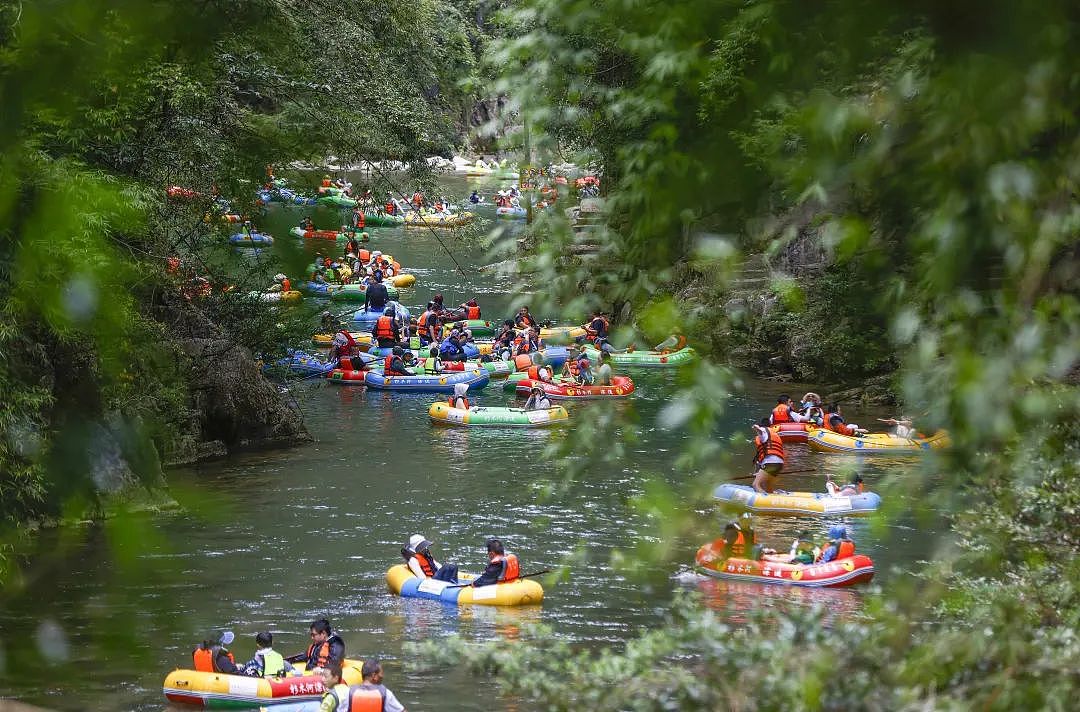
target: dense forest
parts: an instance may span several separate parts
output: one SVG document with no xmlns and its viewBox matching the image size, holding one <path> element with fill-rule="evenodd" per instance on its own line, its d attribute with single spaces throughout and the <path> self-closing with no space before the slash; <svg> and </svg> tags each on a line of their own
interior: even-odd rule
<svg viewBox="0 0 1080 712">
<path fill-rule="evenodd" d="M 431 180 L 424 157 L 498 148 L 534 167 L 571 160 L 602 175 L 606 223 L 600 231 L 577 232 L 558 210 L 531 225 L 529 267 L 549 302 L 571 315 L 607 308 L 623 331 L 657 339 L 677 330 L 714 358 L 690 369 L 664 412 L 664 426 L 694 434 L 679 464 L 713 482 L 731 465 L 711 426 L 741 368 L 843 387 L 859 384 L 952 434 L 954 447 L 927 460 L 915 485 L 927 504 L 915 518 L 945 520 L 952 535 L 925 543 L 926 568 L 871 599 L 859 620 L 831 620 L 814 610 L 758 610 L 736 628 L 687 595 L 666 622 L 619 649 L 584 652 L 542 629 L 490 646 L 426 646 L 428 661 L 462 661 L 543 709 L 761 709 L 1066 708 L 1078 685 L 1080 548 L 1080 201 L 1080 61 L 1075 3 L 934 2 L 650 2 L 551 0 L 389 3 L 222 0 L 193 4 L 115 0 L 0 4 L 0 393 L 0 516 L 10 537 L 27 521 L 101 510 L 104 492 L 163 488 L 162 462 L 191 462 L 208 453 L 305 442 L 301 415 L 258 369 L 252 354 L 274 351 L 309 327 L 225 292 L 195 303 L 183 297 L 182 280 L 193 269 L 212 278 L 225 268 L 207 238 L 221 227 L 190 206 L 168 203 L 163 187 L 176 184 L 227 197 L 242 211 L 268 166 L 325 159 L 406 161 L 413 184 Z M 633 502 L 672 540 L 700 538 L 708 524 L 662 487 Z M 599 419 L 572 432 L 550 455 L 597 453 L 611 424 Z M 632 572 L 635 559 L 670 557 L 672 546 L 629 547 L 614 563 Z M 587 477 L 588 459 L 564 457 L 561 474 Z M 266 264 L 245 277 L 255 284 L 278 269 Z"/>
</svg>

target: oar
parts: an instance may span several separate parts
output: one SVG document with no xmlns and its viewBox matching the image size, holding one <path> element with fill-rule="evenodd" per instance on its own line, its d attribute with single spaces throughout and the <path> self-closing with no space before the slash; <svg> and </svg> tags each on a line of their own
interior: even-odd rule
<svg viewBox="0 0 1080 712">
<path fill-rule="evenodd" d="M 819 469 L 809 468 L 808 469 L 788 470 L 781 471 L 778 475 L 796 474 L 803 473 L 808 473 L 819 472 Z M 727 481 L 735 481 L 753 479 L 755 475 L 751 474 L 752 475 L 742 476 L 730 479 Z"/>
<path fill-rule="evenodd" d="M 549 569 L 539 571 L 519 576 L 518 578 L 520 579 L 532 577 L 549 573 L 552 571 Z M 444 588 L 455 588 L 468 587 L 473 585 L 472 582 L 463 584 L 451 585 Z"/>
</svg>

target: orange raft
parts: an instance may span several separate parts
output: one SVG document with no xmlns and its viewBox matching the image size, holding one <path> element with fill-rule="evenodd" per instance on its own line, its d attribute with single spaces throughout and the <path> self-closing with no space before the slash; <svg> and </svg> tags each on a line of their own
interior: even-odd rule
<svg viewBox="0 0 1080 712">
<path fill-rule="evenodd" d="M 738 557 L 721 558 L 720 552 L 724 541 L 720 539 L 702 546 L 695 557 L 696 569 L 704 574 L 715 578 L 807 587 L 825 587 L 832 588 L 849 586 L 870 581 L 874 574 L 873 562 L 869 557 L 859 554 L 823 563 L 806 564 L 786 562 L 787 556 L 767 556 L 760 560 L 754 560 Z"/>
<path fill-rule="evenodd" d="M 517 381 L 516 392 L 518 396 L 528 396 L 534 386 L 540 387 L 549 398 L 555 400 L 573 400 L 629 397 L 634 392 L 635 386 L 631 378 L 624 376 L 613 376 L 611 385 L 606 386 L 592 385 L 580 385 L 573 381 L 557 380 L 553 382 L 525 379 Z"/>
</svg>

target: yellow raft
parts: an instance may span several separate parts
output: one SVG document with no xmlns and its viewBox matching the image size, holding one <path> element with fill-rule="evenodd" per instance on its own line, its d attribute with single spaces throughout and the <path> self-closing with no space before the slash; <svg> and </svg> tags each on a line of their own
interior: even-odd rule
<svg viewBox="0 0 1080 712">
<path fill-rule="evenodd" d="M 926 438 L 904 438 L 888 433 L 872 433 L 862 436 L 849 436 L 822 429 L 814 429 L 807 432 L 807 443 L 811 450 L 838 453 L 871 454 L 916 454 L 924 451 L 947 448 L 952 444 L 946 431 L 940 431 Z"/>
<path fill-rule="evenodd" d="M 294 702 L 314 701 L 317 705 L 324 692 L 321 680 L 316 674 L 309 672 L 282 677 L 264 678 L 209 672 L 201 672 L 189 669 L 176 669 L 168 674 L 163 684 L 163 692 L 170 702 L 213 708 L 248 708 Z M 361 670 L 363 661 L 346 659 L 343 665 L 343 681 L 349 684 L 358 684 L 362 682 Z"/>
<path fill-rule="evenodd" d="M 384 279 L 384 282 L 388 283 L 396 288 L 405 288 L 412 287 L 416 281 L 416 276 L 409 273 L 403 273 Z"/>
<path fill-rule="evenodd" d="M 514 606 L 536 605 L 541 603 L 544 595 L 542 585 L 531 579 L 519 579 L 509 583 L 502 583 L 474 588 L 470 586 L 457 587 L 453 584 L 428 578 L 417 578 L 405 564 L 392 566 L 387 572 L 386 579 L 389 589 L 394 593 L 402 597 L 423 598 L 459 605 Z M 466 583 L 476 578 L 473 574 L 459 573 L 460 583 Z"/>
<path fill-rule="evenodd" d="M 419 214 L 415 212 L 410 212 L 405 217 L 405 225 L 408 227 L 458 227 L 467 224 L 476 218 L 472 213 L 460 213 L 448 215 L 431 213 L 427 214 Z"/>
</svg>

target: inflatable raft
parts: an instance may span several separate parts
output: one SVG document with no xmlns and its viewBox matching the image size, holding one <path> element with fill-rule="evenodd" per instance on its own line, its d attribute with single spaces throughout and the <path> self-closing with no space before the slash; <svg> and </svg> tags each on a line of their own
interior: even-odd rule
<svg viewBox="0 0 1080 712">
<path fill-rule="evenodd" d="M 952 444 L 946 431 L 940 431 L 927 438 L 903 438 L 887 433 L 872 433 L 861 437 L 849 436 L 818 428 L 807 432 L 807 443 L 812 450 L 824 452 L 866 454 L 889 454 L 893 455 L 914 454 L 930 450 L 947 448 Z"/>
<path fill-rule="evenodd" d="M 587 336 L 587 332 L 582 326 L 562 326 L 560 327 L 543 327 L 540 329 L 539 336 L 543 341 L 554 344 L 568 344 L 581 337 Z"/>
<path fill-rule="evenodd" d="M 404 217 L 400 215 L 392 215 L 381 212 L 364 212 L 365 226 L 376 227 L 391 227 L 403 225 L 405 221 Z"/>
<path fill-rule="evenodd" d="M 293 351 L 285 357 L 275 362 L 276 366 L 286 368 L 291 372 L 303 375 L 324 375 L 333 370 L 334 366 L 333 362 L 326 361 L 318 357 L 302 351 Z"/>
<path fill-rule="evenodd" d="M 579 385 L 571 381 L 557 379 L 553 382 L 547 382 L 525 378 L 518 381 L 514 387 L 519 396 L 528 396 L 533 386 L 540 386 L 549 398 L 559 400 L 574 400 L 616 398 L 622 398 L 630 396 L 636 390 L 633 382 L 628 376 L 613 376 L 611 385 L 607 386 L 589 385 Z"/>
<path fill-rule="evenodd" d="M 611 363 L 619 366 L 634 367 L 671 367 L 690 362 L 697 358 L 696 352 L 689 346 L 678 350 L 670 352 L 661 352 L 649 350 L 631 351 L 620 353 L 608 353 Z M 595 361 L 599 356 L 599 351 L 591 343 L 582 348 Z"/>
<path fill-rule="evenodd" d="M 481 319 L 450 319 L 443 325 L 442 334 L 445 338 L 455 326 L 458 323 L 463 321 L 467 329 L 471 331 L 474 337 L 479 336 L 494 336 L 496 326 L 493 322 Z"/>
<path fill-rule="evenodd" d="M 259 292 L 257 291 L 249 292 L 249 296 L 262 302 L 275 303 L 295 303 L 301 301 L 303 297 L 301 292 L 294 290 L 280 292 Z"/>
<path fill-rule="evenodd" d="M 513 427 L 526 428 L 551 426 L 568 421 L 568 412 L 559 406 L 548 409 L 527 411 L 522 409 L 497 407 L 478 407 L 469 409 L 451 408 L 447 402 L 439 401 L 429 406 L 429 416 L 436 423 L 459 426 L 484 427 Z"/>
<path fill-rule="evenodd" d="M 342 194 L 338 194 L 334 195 L 322 195 L 315 201 L 319 204 L 351 208 L 357 206 L 357 201 Z"/>
<path fill-rule="evenodd" d="M 412 574 L 409 568 L 402 563 L 390 568 L 386 575 L 387 585 L 392 592 L 403 597 L 422 598 L 460 605 L 519 606 L 540 604 L 543 599 L 543 588 L 539 583 L 531 579 L 519 579 L 509 583 L 501 583 L 476 588 L 469 586 L 457 587 L 453 584 L 432 579 L 421 579 Z M 465 583 L 476 578 L 475 574 L 459 573 L 459 582 Z"/>
<path fill-rule="evenodd" d="M 496 210 L 496 215 L 498 218 L 505 219 L 524 220 L 527 216 L 527 212 L 525 208 L 521 207 L 498 207 Z"/>
<path fill-rule="evenodd" d="M 783 442 L 802 443 L 806 443 L 808 431 L 817 427 L 806 423 L 795 423 L 789 422 L 779 424 L 773 427 L 779 428 L 779 434 Z"/>
<path fill-rule="evenodd" d="M 366 285 L 360 284 L 344 284 L 313 282 L 305 282 L 300 285 L 301 291 L 312 296 L 326 298 L 336 301 L 364 301 L 366 292 Z M 398 292 L 395 286 L 387 284 L 386 289 L 391 300 L 397 300 Z"/>
<path fill-rule="evenodd" d="M 800 492 L 775 492 L 771 494 L 757 493 L 752 486 L 726 483 L 715 488 L 713 495 L 719 501 L 734 508 L 760 513 L 820 516 L 861 515 L 876 511 L 880 505 L 880 496 L 875 493 L 867 492 L 850 496 L 832 496 L 826 493 Z"/>
<path fill-rule="evenodd" d="M 719 556 L 723 539 L 701 546 L 695 558 L 696 570 L 714 578 L 806 587 L 843 587 L 870 581 L 874 574 L 873 562 L 869 557 L 860 554 L 826 563 L 806 564 L 782 562 L 783 556 L 771 557 L 776 560 L 753 560 L 736 557 L 724 559 Z"/>
<path fill-rule="evenodd" d="M 301 703 L 310 701 L 316 709 L 325 691 L 319 674 L 303 673 L 277 678 L 264 678 L 208 672 L 201 672 L 189 669 L 176 669 L 167 675 L 163 684 L 163 693 L 170 702 L 212 708 L 229 708 L 240 709 L 287 703 Z M 359 684 L 362 680 L 361 671 L 363 661 L 346 659 L 343 665 L 343 680 L 349 684 Z"/>
<path fill-rule="evenodd" d="M 229 239 L 230 244 L 240 246 L 263 246 L 273 244 L 274 240 L 272 236 L 265 234 L 256 232 L 249 235 L 242 233 L 232 234 Z"/>
<path fill-rule="evenodd" d="M 363 350 L 371 347 L 374 343 L 374 339 L 369 330 L 365 332 L 349 332 L 359 347 Z M 333 333 L 320 333 L 312 335 L 312 343 L 319 347 L 331 347 L 334 335 Z"/>
<path fill-rule="evenodd" d="M 350 235 L 333 230 L 305 230 L 300 227 L 293 227 L 289 233 L 295 236 L 306 239 L 315 239 L 344 241 L 348 239 Z"/>
<path fill-rule="evenodd" d="M 466 371 L 433 375 L 388 376 L 376 371 L 366 371 L 364 381 L 369 389 L 416 392 L 452 393 L 455 385 L 459 383 L 467 383 L 471 392 L 483 388 L 489 383 L 490 377 L 484 368 Z"/>
<path fill-rule="evenodd" d="M 475 216 L 471 213 L 459 213 L 447 215 L 431 213 L 427 214 L 422 214 L 411 212 L 404 217 L 404 224 L 408 227 L 441 227 L 446 228 L 463 226 L 474 220 Z"/>
</svg>

